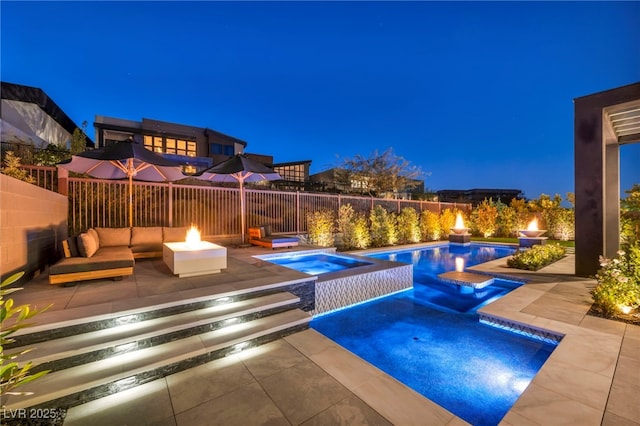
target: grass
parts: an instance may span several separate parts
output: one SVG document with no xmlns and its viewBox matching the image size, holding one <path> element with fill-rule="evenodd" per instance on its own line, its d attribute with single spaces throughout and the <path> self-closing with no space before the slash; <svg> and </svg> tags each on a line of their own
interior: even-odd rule
<svg viewBox="0 0 640 426">
<path fill-rule="evenodd" d="M 518 238 L 512 237 L 506 238 L 508 237 L 492 237 L 488 238 L 478 237 L 471 237 L 471 241 L 483 242 L 506 243 L 517 244 L 519 243 Z M 575 247 L 575 241 L 565 241 L 548 239 L 546 243 L 556 243 L 564 247 Z"/>
</svg>

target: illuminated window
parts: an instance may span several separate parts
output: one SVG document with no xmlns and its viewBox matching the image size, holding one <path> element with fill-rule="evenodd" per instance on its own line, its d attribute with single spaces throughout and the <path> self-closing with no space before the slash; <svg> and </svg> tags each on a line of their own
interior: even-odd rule
<svg viewBox="0 0 640 426">
<path fill-rule="evenodd" d="M 171 138 L 167 138 L 166 141 L 166 151 L 164 152 L 171 154 L 176 154 L 176 140 Z"/>
<path fill-rule="evenodd" d="M 165 138 L 161 136 L 156 136 L 144 135 L 144 146 L 148 149 L 160 153 L 175 154 L 195 157 L 197 154 L 197 143 L 194 141 L 183 140 L 174 138 Z"/>
<path fill-rule="evenodd" d="M 285 180 L 289 181 L 304 182 L 305 180 L 305 167 L 301 163 L 296 165 L 280 166 L 274 167 L 274 170 Z"/>
</svg>

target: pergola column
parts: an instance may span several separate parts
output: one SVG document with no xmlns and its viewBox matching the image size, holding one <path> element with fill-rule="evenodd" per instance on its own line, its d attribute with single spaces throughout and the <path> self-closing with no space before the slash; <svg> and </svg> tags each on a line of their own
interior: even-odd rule
<svg viewBox="0 0 640 426">
<path fill-rule="evenodd" d="M 574 114 L 575 208 L 575 271 L 577 276 L 594 276 L 600 266 L 598 260 L 599 256 L 614 257 L 619 248 L 620 236 L 620 173 L 619 150 L 620 144 L 640 141 L 640 131 L 628 130 L 637 128 L 636 123 L 640 118 L 640 82 L 630 85 L 574 99 Z"/>
</svg>

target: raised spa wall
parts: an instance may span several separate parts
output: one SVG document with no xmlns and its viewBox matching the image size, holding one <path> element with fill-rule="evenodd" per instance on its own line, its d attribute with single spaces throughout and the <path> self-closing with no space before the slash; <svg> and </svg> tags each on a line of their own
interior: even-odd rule
<svg viewBox="0 0 640 426">
<path fill-rule="evenodd" d="M 372 264 L 320 275 L 315 281 L 315 308 L 308 311 L 314 316 L 337 310 L 409 289 L 413 288 L 413 265 L 340 253 L 336 255 L 367 261 Z M 295 252 L 296 256 L 322 252 L 327 253 L 334 253 L 336 248 L 323 249 Z M 266 261 L 282 255 L 255 256 Z M 291 256 L 290 252 L 285 256 Z"/>
</svg>

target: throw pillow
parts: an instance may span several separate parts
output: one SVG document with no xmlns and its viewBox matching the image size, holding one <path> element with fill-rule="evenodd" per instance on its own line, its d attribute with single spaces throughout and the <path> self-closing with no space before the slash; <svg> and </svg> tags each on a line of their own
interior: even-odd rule
<svg viewBox="0 0 640 426">
<path fill-rule="evenodd" d="M 71 258 L 72 257 L 78 257 L 79 255 L 78 246 L 76 237 L 71 237 L 67 239 Z"/>
<path fill-rule="evenodd" d="M 90 227 L 87 231 L 87 234 L 92 238 L 93 238 L 95 244 L 96 250 L 100 247 L 100 239 L 99 235 L 95 229 L 91 228 Z"/>
<path fill-rule="evenodd" d="M 94 255 L 98 248 L 93 237 L 87 233 L 81 233 L 78 238 L 78 245 L 79 253 L 84 257 L 91 257 Z"/>
</svg>

